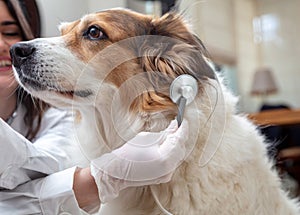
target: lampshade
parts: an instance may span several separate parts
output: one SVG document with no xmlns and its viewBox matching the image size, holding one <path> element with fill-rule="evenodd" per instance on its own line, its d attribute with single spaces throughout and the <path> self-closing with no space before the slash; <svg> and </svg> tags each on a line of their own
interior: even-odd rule
<svg viewBox="0 0 300 215">
<path fill-rule="evenodd" d="M 252 84 L 251 93 L 253 95 L 267 95 L 272 94 L 277 92 L 278 90 L 272 71 L 270 68 L 258 68 L 255 73 Z"/>
</svg>

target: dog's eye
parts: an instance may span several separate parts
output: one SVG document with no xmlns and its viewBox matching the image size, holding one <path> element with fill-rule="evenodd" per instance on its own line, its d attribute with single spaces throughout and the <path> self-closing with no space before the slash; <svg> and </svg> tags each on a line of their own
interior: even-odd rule
<svg viewBox="0 0 300 215">
<path fill-rule="evenodd" d="M 106 39 L 107 37 L 105 33 L 97 26 L 90 26 L 86 32 L 84 33 L 84 37 L 85 37 L 91 40 L 95 40 Z"/>
</svg>

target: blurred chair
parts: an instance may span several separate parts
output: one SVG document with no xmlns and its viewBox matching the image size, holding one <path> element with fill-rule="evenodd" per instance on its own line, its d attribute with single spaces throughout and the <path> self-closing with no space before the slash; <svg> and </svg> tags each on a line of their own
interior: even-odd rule
<svg viewBox="0 0 300 215">
<path fill-rule="evenodd" d="M 253 114 L 249 114 L 249 118 L 256 124 L 258 125 L 262 132 L 267 132 L 266 128 L 277 128 L 271 132 L 265 134 L 269 142 L 273 143 L 275 141 L 275 145 L 273 147 L 274 154 L 270 153 L 270 154 L 275 156 L 276 164 L 279 169 L 281 173 L 287 173 L 297 181 L 298 185 L 297 195 L 300 196 L 300 110 L 294 110 L 283 106 L 283 108 L 267 108 L 259 112 Z M 277 140 L 279 144 L 276 144 Z"/>
<path fill-rule="evenodd" d="M 298 146 L 294 146 L 296 147 L 291 147 L 280 150 L 279 151 L 277 157 L 277 166 L 281 172 L 282 173 L 286 172 L 287 173 L 297 181 L 298 185 L 298 189 L 297 189 L 295 194 L 298 196 L 300 196 L 300 147 Z"/>
</svg>

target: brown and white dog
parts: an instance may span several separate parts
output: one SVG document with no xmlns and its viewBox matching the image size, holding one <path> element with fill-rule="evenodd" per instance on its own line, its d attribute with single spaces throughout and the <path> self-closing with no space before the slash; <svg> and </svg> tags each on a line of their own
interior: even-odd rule
<svg viewBox="0 0 300 215">
<path fill-rule="evenodd" d="M 118 147 L 141 131 L 158 131 L 164 129 L 177 114 L 177 106 L 170 99 L 169 89 L 172 81 L 181 74 L 189 74 L 197 79 L 199 89 L 196 99 L 186 109 L 184 117 L 189 123 L 190 131 L 187 157 L 176 170 L 170 182 L 165 184 L 126 189 L 121 192 L 118 198 L 104 206 L 101 214 L 164 214 L 160 205 L 172 214 L 203 214 L 207 215 L 220 214 L 232 215 L 275 214 L 289 215 L 300 214 L 299 204 L 295 200 L 291 200 L 282 189 L 279 177 L 267 155 L 266 144 L 254 125 L 247 118 L 236 113 L 235 108 L 237 99 L 223 86 L 221 78 L 217 76 L 207 62 L 202 44 L 188 28 L 180 15 L 172 13 L 156 18 L 121 9 L 113 9 L 87 15 L 76 22 L 61 24 L 61 37 L 40 39 L 19 43 L 13 46 L 11 50 L 15 72 L 20 84 L 32 94 L 52 104 L 62 107 L 72 107 L 80 112 L 80 118 L 77 125 L 79 139 L 87 156 L 91 159 Z"/>
</svg>

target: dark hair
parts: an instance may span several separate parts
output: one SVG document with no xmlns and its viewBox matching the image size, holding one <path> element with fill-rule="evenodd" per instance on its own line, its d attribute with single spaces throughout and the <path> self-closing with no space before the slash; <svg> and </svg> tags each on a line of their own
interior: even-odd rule
<svg viewBox="0 0 300 215">
<path fill-rule="evenodd" d="M 4 0 L 7 6 L 10 13 L 16 20 L 21 30 L 23 39 L 24 41 L 40 37 L 41 29 L 41 24 L 39 11 L 35 0 Z M 20 86 L 17 90 L 17 102 L 25 107 L 26 111 L 25 110 L 24 122 L 28 129 L 26 136 L 29 140 L 33 139 L 37 133 L 39 129 L 41 124 L 41 120 L 44 112 L 49 106 L 48 104 L 36 98 L 34 98 L 23 89 Z"/>
<path fill-rule="evenodd" d="M 11 14 L 16 20 L 18 24 L 22 31 L 23 36 L 23 40 L 28 40 L 36 38 L 41 36 L 41 21 L 39 11 L 37 4 L 35 0 L 4 0 Z"/>
</svg>

